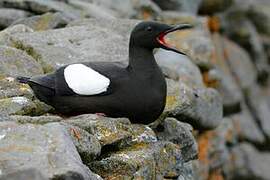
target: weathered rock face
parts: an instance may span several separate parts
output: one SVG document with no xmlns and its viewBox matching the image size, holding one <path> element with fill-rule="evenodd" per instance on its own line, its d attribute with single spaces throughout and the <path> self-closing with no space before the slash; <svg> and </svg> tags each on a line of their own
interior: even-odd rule
<svg viewBox="0 0 270 180">
<path fill-rule="evenodd" d="M 155 0 L 45 0 L 0 0 L 0 29 L 5 28 L 0 34 L 0 180 L 35 179 L 125 179 L 174 179 L 183 180 L 192 179 L 205 180 L 228 179 L 270 179 L 267 168 L 270 164 L 269 157 L 269 140 L 270 136 L 269 115 L 270 100 L 269 71 L 270 44 L 269 35 L 269 10 L 270 5 L 268 0 L 174 0 L 163 1 Z M 113 118 L 90 114 L 86 114 L 73 117 L 62 117 L 50 107 L 37 100 L 28 85 L 19 84 L 15 79 L 16 76 L 34 76 L 49 72 L 65 64 L 86 61 L 105 61 L 112 62 L 119 61 L 123 67 L 127 65 L 128 55 L 129 36 L 133 27 L 142 20 L 152 19 L 171 24 L 188 23 L 194 25 L 192 29 L 171 33 L 165 37 L 165 41 L 188 55 L 182 55 L 161 49 L 154 50 L 154 55 L 166 78 L 168 89 L 166 107 L 161 117 L 150 125 L 132 124 L 125 118 Z M 198 13 L 210 16 L 201 18 Z"/>
<path fill-rule="evenodd" d="M 0 127 L 1 140 L 0 151 L 1 149 L 0 158 L 0 164 L 1 174 L 9 174 L 19 170 L 24 171 L 30 171 L 36 174 L 36 171 L 46 178 L 60 178 L 65 179 L 69 178 L 74 179 L 100 179 L 97 175 L 93 174 L 86 166 L 82 164 L 81 160 L 66 130 L 60 124 L 56 123 L 48 124 L 43 126 L 27 124 L 25 125 L 21 125 L 11 122 L 1 122 Z M 17 176 L 16 174 L 12 174 L 9 176 Z"/>
</svg>

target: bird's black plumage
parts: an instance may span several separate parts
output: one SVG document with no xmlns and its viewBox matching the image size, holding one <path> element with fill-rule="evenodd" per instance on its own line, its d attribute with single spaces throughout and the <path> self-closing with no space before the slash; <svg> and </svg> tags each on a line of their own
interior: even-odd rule
<svg viewBox="0 0 270 180">
<path fill-rule="evenodd" d="M 178 51 L 170 47 L 164 42 L 163 37 L 168 33 L 179 29 L 190 28 L 187 24 L 176 26 L 171 26 L 155 22 L 141 22 L 133 30 L 130 37 L 129 54 L 129 65 L 124 68 L 117 63 L 107 62 L 90 62 L 80 63 L 94 70 L 109 79 L 110 83 L 106 91 L 98 94 L 90 95 L 81 95 L 74 92 L 69 86 L 65 78 L 64 71 L 69 65 L 61 67 L 52 74 L 29 78 L 19 77 L 18 80 L 23 83 L 28 83 L 33 90 L 37 98 L 53 106 L 59 112 L 63 114 L 101 113 L 105 114 L 112 117 L 128 117 L 132 122 L 148 124 L 158 118 L 164 109 L 166 98 L 166 84 L 165 79 L 160 69 L 155 60 L 152 52 L 154 48 L 163 48 L 174 51 Z"/>
</svg>

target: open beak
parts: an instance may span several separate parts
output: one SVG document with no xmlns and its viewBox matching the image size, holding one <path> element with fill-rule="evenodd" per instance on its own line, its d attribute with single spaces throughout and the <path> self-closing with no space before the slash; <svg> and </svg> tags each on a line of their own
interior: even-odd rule
<svg viewBox="0 0 270 180">
<path fill-rule="evenodd" d="M 175 31 L 180 30 L 189 29 L 193 27 L 192 25 L 188 24 L 179 24 L 181 25 L 174 26 L 173 25 L 170 29 L 160 33 L 157 38 L 158 43 L 162 46 L 160 47 L 167 50 L 175 51 L 173 52 L 179 53 L 185 55 L 183 52 L 181 52 L 174 47 L 173 47 L 166 42 L 165 40 L 165 36 L 170 33 Z"/>
</svg>

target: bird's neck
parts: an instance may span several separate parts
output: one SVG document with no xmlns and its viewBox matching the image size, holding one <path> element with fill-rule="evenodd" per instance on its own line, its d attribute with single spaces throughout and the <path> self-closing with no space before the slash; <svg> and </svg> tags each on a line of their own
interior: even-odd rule
<svg viewBox="0 0 270 180">
<path fill-rule="evenodd" d="M 153 54 L 153 50 L 138 46 L 134 45 L 131 43 L 129 47 L 129 64 L 128 68 L 135 70 L 143 70 L 148 69 L 148 70 L 152 69 L 156 69 L 157 65 L 158 66 L 156 62 Z"/>
</svg>

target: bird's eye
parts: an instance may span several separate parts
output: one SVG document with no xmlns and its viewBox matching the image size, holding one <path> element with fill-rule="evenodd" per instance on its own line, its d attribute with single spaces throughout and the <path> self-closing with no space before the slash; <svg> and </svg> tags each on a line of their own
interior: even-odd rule
<svg viewBox="0 0 270 180">
<path fill-rule="evenodd" d="M 145 29 L 149 32 L 153 31 L 151 30 L 153 29 L 149 26 Z"/>
</svg>

